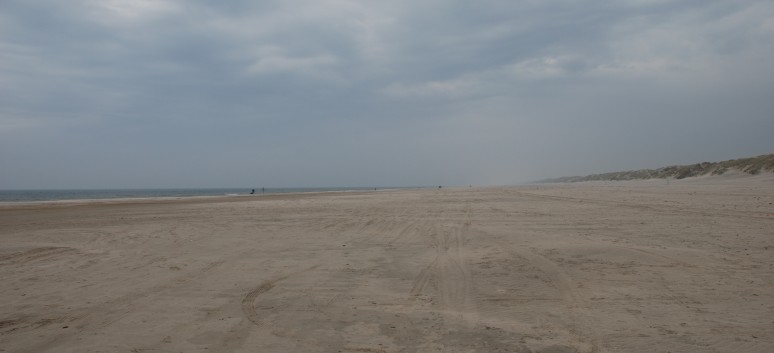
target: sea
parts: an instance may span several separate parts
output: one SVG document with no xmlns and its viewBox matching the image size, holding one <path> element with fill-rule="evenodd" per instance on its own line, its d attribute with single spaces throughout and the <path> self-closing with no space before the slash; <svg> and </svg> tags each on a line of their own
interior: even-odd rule
<svg viewBox="0 0 774 353">
<path fill-rule="evenodd" d="M 313 192 L 378 190 L 397 189 L 393 187 L 381 187 L 377 188 L 367 187 L 348 187 L 326 188 L 319 188 L 201 188 L 179 189 L 72 189 L 50 190 L 0 190 L 0 202 L 25 202 L 48 201 L 108 199 L 151 198 L 209 196 L 229 196 L 248 195 L 254 190 L 255 194 L 267 194 Z"/>
</svg>

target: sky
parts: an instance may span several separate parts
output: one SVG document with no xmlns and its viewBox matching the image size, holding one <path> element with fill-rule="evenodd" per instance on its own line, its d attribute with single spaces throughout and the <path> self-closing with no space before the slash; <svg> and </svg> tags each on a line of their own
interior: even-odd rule
<svg viewBox="0 0 774 353">
<path fill-rule="evenodd" d="M 150 0 L 3 0 L 0 4 L 0 189 L 89 188 L 410 186 L 443 185 L 509 185 L 546 178 L 749 157 L 774 152 L 774 2 L 768 0 L 540 0 L 425 1 L 321 0 L 253 1 Z"/>
</svg>

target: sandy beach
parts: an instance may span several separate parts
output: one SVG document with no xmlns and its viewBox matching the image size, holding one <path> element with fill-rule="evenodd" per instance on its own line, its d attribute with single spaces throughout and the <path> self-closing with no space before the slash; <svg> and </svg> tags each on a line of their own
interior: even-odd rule
<svg viewBox="0 0 774 353">
<path fill-rule="evenodd" d="M 774 179 L 769 175 L 750 177 L 711 177 L 677 181 L 606 182 L 490 188 L 459 188 L 319 193 L 241 197 L 0 205 L 0 352 L 592 352 L 774 352 Z"/>
</svg>

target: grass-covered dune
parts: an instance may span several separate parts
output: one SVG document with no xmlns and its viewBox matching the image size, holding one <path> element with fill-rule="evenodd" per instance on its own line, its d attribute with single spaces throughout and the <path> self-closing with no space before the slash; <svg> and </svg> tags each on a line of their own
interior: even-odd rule
<svg viewBox="0 0 774 353">
<path fill-rule="evenodd" d="M 655 179 L 664 179 L 669 178 L 680 179 L 699 176 L 710 175 L 721 175 L 730 170 L 735 170 L 753 175 L 768 172 L 774 172 L 774 154 L 768 154 L 755 157 L 736 159 L 718 162 L 705 162 L 688 165 L 669 166 L 656 169 L 646 169 L 606 173 L 583 176 L 573 176 L 547 179 L 539 181 L 544 183 L 561 182 L 601 181 L 622 180 Z"/>
</svg>

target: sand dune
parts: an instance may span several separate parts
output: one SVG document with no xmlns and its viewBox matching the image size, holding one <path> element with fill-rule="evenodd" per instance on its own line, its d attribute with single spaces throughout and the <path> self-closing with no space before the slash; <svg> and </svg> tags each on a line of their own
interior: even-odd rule
<svg viewBox="0 0 774 353">
<path fill-rule="evenodd" d="M 313 194 L 156 201 L 6 205 L 0 207 L 0 351 L 13 352 L 730 352 L 773 352 L 774 343 L 774 181 L 759 176 L 671 181 L 559 184 L 503 188 L 473 188 Z"/>
</svg>

